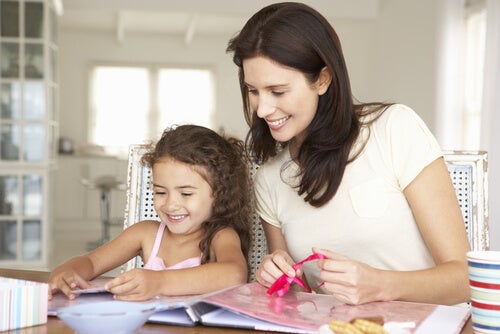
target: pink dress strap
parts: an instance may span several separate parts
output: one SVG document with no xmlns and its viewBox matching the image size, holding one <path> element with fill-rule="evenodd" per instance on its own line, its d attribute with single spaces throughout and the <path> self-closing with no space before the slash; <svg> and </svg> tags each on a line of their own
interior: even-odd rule
<svg viewBox="0 0 500 334">
<path fill-rule="evenodd" d="M 168 267 L 165 266 L 163 259 L 157 256 L 162 239 L 164 230 L 166 226 L 165 223 L 161 222 L 157 232 L 155 240 L 152 251 L 147 262 L 143 268 L 156 271 L 170 269 L 181 269 L 193 267 L 201 265 L 201 256 L 197 257 L 190 258 Z"/>
<path fill-rule="evenodd" d="M 157 270 L 161 270 L 166 269 L 163 260 L 157 256 L 158 251 L 160 246 L 163 235 L 164 230 L 166 226 L 163 222 L 161 222 L 157 232 L 154 244 L 151 253 L 147 262 L 143 267 L 144 269 Z"/>
</svg>

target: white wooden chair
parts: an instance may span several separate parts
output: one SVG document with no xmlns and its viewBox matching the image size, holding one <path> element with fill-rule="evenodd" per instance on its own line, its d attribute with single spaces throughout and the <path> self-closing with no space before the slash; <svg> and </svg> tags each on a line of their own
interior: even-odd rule
<svg viewBox="0 0 500 334">
<path fill-rule="evenodd" d="M 444 156 L 457 196 L 464 220 L 472 250 L 489 250 L 490 245 L 489 230 L 488 185 L 488 161 L 487 152 L 483 151 L 447 151 Z"/>
<path fill-rule="evenodd" d="M 455 151 L 446 153 L 445 158 L 455 189 L 464 218 L 464 222 L 472 249 L 481 250 L 489 249 L 488 211 L 487 200 L 487 152 L 478 151 L 474 152 Z M 153 193 L 151 185 L 152 174 L 150 169 L 142 165 L 140 161 L 145 149 L 145 145 L 131 145 L 129 152 L 127 189 L 127 203 L 125 214 L 124 229 L 141 220 L 149 219 L 158 220 L 157 216 L 153 206 Z M 254 273 L 261 261 L 263 255 L 267 254 L 267 245 L 264 233 L 258 216 L 255 212 L 252 218 L 252 234 L 253 238 L 249 253 L 249 281 L 255 280 Z M 129 261 L 122 268 L 122 272 L 142 266 L 142 259 L 138 257 Z M 255 176 L 258 166 L 254 164 L 249 167 L 251 176 Z"/>
</svg>

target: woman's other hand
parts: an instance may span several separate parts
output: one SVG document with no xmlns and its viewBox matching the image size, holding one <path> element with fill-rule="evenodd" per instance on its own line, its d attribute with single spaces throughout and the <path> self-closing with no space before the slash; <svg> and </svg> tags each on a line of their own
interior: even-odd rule
<svg viewBox="0 0 500 334">
<path fill-rule="evenodd" d="M 327 250 L 313 248 L 314 253 L 323 253 L 328 258 L 318 260 L 317 265 L 321 268 L 320 279 L 324 281 L 324 288 L 334 295 L 339 301 L 349 304 L 356 305 L 374 301 L 380 301 L 385 299 L 381 295 L 383 282 L 380 276 L 382 272 L 368 265 Z"/>
</svg>

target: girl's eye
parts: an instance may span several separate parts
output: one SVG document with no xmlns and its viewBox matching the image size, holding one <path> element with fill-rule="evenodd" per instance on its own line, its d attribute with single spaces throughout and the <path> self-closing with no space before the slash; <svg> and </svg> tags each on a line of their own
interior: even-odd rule
<svg viewBox="0 0 500 334">
<path fill-rule="evenodd" d="M 255 89 L 248 89 L 248 93 L 252 95 L 258 95 L 258 91 Z"/>
<path fill-rule="evenodd" d="M 272 94 L 276 96 L 280 96 L 284 94 L 284 92 L 277 91 L 273 91 Z"/>
<path fill-rule="evenodd" d="M 165 193 L 165 191 L 154 191 L 154 195 L 164 195 Z"/>
<path fill-rule="evenodd" d="M 188 197 L 192 195 L 192 193 L 182 193 L 181 192 L 182 196 Z"/>
</svg>

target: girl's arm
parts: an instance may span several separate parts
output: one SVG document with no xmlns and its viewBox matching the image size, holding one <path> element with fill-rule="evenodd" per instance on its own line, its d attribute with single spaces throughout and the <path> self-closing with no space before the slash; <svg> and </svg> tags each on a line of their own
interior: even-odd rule
<svg viewBox="0 0 500 334">
<path fill-rule="evenodd" d="M 216 261 L 191 268 L 183 269 L 157 271 L 134 269 L 119 276 L 108 283 L 107 287 L 119 300 L 145 300 L 160 295 L 178 295 L 201 294 L 214 291 L 247 282 L 248 273 L 246 261 L 241 249 L 239 235 L 231 228 L 225 228 L 217 233 L 213 238 L 211 247 Z"/>
<path fill-rule="evenodd" d="M 49 277 L 49 295 L 59 290 L 72 299 L 76 297 L 71 290 L 77 288 L 86 288 L 90 286 L 88 281 L 124 263 L 138 254 L 141 248 L 141 239 L 145 229 L 150 230 L 149 226 L 155 226 L 149 222 L 142 222 L 133 225 L 124 231 L 114 239 L 94 250 L 86 254 L 72 258 L 55 268 L 51 273 Z"/>
<path fill-rule="evenodd" d="M 326 250 L 317 250 L 328 256 L 328 260 L 319 260 L 318 264 L 322 270 L 320 277 L 325 281 L 325 287 L 334 294 L 337 299 L 350 304 L 357 304 L 380 300 L 401 300 L 430 303 L 449 304 L 461 303 L 469 299 L 468 272 L 466 258 L 466 253 L 470 248 L 465 230 L 462 215 L 457 200 L 456 195 L 443 159 L 439 158 L 423 169 L 421 173 L 404 189 L 404 193 L 410 206 L 422 236 L 436 264 L 433 268 L 414 271 L 399 271 L 379 270 Z"/>
</svg>

